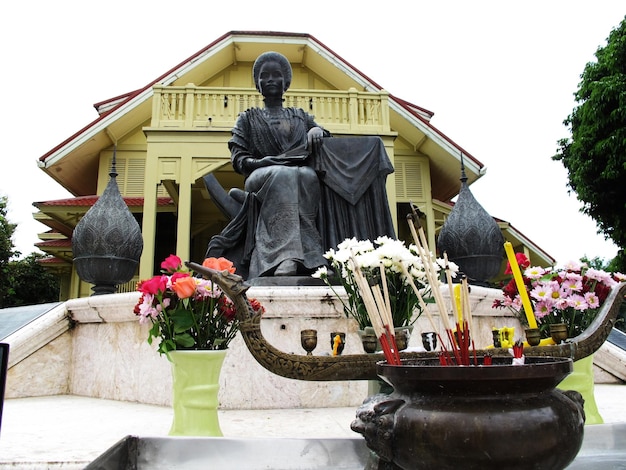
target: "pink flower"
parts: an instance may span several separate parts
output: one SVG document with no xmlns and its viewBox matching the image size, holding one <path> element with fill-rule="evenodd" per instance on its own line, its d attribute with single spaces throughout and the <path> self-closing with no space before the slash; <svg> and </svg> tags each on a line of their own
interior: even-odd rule
<svg viewBox="0 0 626 470">
<path fill-rule="evenodd" d="M 583 286 L 582 285 L 582 280 L 580 276 L 571 276 L 567 275 L 562 285 L 564 289 L 570 291 L 574 292 L 578 292 L 582 290 Z"/>
<path fill-rule="evenodd" d="M 543 318 L 544 317 L 550 313 L 552 309 L 552 306 L 550 302 L 545 300 L 536 303 L 534 313 L 537 319 Z"/>
<path fill-rule="evenodd" d="M 578 294 L 576 294 L 569 297 L 568 301 L 568 305 L 572 307 L 576 310 L 582 311 L 587 310 L 588 306 L 583 296 Z"/>
<path fill-rule="evenodd" d="M 153 305 L 154 296 L 151 294 L 143 294 L 140 302 L 136 307 L 136 313 L 139 317 L 140 324 L 148 323 L 149 318 L 156 318 L 158 315 L 158 310 Z"/>
<path fill-rule="evenodd" d="M 539 283 L 531 290 L 530 295 L 531 297 L 539 301 L 552 298 L 553 290 L 553 286 L 546 284 Z"/>
<path fill-rule="evenodd" d="M 203 279 L 199 279 L 197 286 L 197 293 L 200 299 L 211 298 L 217 298 L 221 296 L 222 292 L 218 285 L 214 285 L 210 280 Z"/>
<path fill-rule="evenodd" d="M 585 275 L 590 279 L 596 280 L 608 286 L 613 286 L 616 282 L 614 281 L 609 273 L 591 268 L 586 271 Z"/>
<path fill-rule="evenodd" d="M 161 268 L 164 272 L 169 273 L 174 273 L 182 268 L 182 260 L 177 256 L 172 254 L 166 258 L 161 264 Z"/>
<path fill-rule="evenodd" d="M 587 292 L 584 296 L 585 302 L 588 304 L 589 308 L 598 308 L 600 305 L 600 301 L 598 296 L 593 292 Z"/>
<path fill-rule="evenodd" d="M 539 279 L 544 275 L 546 271 L 544 268 L 537 266 L 532 266 L 534 267 L 530 267 L 524 271 L 524 276 L 532 280 L 535 279 Z"/>
</svg>

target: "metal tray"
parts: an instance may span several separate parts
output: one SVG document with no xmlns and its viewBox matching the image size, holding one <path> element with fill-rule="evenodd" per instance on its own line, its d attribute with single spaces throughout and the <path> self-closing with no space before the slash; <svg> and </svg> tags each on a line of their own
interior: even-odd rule
<svg viewBox="0 0 626 470">
<path fill-rule="evenodd" d="M 175 470 L 204 470 L 209 467 L 224 470 L 364 470 L 371 454 L 362 438 L 310 439 L 260 438 L 256 439 L 161 437 L 148 437 L 126 436 L 86 467 L 86 470 Z M 586 426 L 582 448 L 574 461 L 567 470 L 613 470 L 626 469 L 626 423 Z"/>
</svg>

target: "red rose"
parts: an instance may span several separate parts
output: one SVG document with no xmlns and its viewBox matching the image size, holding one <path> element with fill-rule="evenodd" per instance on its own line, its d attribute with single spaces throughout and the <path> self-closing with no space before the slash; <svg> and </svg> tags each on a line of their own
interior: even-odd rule
<svg viewBox="0 0 626 470">
<path fill-rule="evenodd" d="M 161 264 L 161 268 L 164 272 L 169 273 L 173 273 L 179 270 L 182 266 L 182 260 L 177 256 L 172 254 L 166 258 Z"/>
<path fill-rule="evenodd" d="M 517 263 L 522 271 L 530 266 L 530 262 L 528 258 L 522 253 L 515 253 L 515 255 Z M 506 268 L 504 274 L 513 274 L 511 267 L 509 262 L 507 262 Z"/>
<path fill-rule="evenodd" d="M 185 277 L 190 277 L 190 274 L 186 272 L 176 272 L 172 274 L 170 278 L 172 284 L 176 282 L 179 279 Z"/>
<path fill-rule="evenodd" d="M 145 294 L 149 294 L 156 295 L 160 293 L 165 292 L 168 280 L 167 276 L 163 275 L 159 275 L 153 277 L 150 279 L 142 281 L 138 284 L 137 290 Z"/>
</svg>

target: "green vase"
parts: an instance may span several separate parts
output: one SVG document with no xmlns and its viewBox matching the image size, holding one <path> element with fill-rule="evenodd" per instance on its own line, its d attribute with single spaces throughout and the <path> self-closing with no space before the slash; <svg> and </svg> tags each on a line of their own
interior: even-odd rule
<svg viewBox="0 0 626 470">
<path fill-rule="evenodd" d="M 557 387 L 562 390 L 574 390 L 580 392 L 584 399 L 585 425 L 599 424 L 603 424 L 603 419 L 599 413 L 595 399 L 594 392 L 593 359 L 593 355 L 591 355 L 573 362 L 573 372 L 562 381 Z"/>
<path fill-rule="evenodd" d="M 173 351 L 169 352 L 172 370 L 172 393 L 173 421 L 169 435 L 174 436 L 223 436 L 219 423 L 218 410 L 219 377 L 227 350 L 191 350 L 189 351 Z"/>
</svg>

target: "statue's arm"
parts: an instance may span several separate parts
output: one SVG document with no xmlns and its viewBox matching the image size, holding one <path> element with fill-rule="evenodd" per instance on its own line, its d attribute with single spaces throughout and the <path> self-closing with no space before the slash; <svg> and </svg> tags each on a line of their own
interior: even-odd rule
<svg viewBox="0 0 626 470">
<path fill-rule="evenodd" d="M 313 117 L 307 113 L 306 113 L 307 130 L 308 128 L 307 137 L 307 148 L 311 150 L 309 151 L 314 154 L 318 154 L 322 141 L 323 137 L 331 137 L 330 132 L 320 126 L 315 122 Z"/>
<path fill-rule="evenodd" d="M 267 166 L 269 162 L 262 162 L 263 158 L 256 156 L 251 144 L 253 131 L 249 116 L 244 112 L 239 117 L 232 131 L 232 137 L 228 144 L 231 155 L 231 162 L 235 171 L 245 176 L 249 176 L 253 171 L 262 166 Z"/>
</svg>

